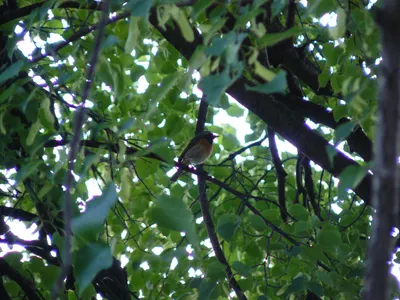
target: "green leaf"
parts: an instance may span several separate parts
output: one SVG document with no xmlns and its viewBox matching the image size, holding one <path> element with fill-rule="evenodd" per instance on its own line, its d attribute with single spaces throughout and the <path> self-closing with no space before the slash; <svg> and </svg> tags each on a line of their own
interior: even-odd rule
<svg viewBox="0 0 400 300">
<path fill-rule="evenodd" d="M 199 299 L 204 300 L 206 300 L 211 299 L 211 295 L 214 290 L 216 286 L 216 282 L 211 281 L 206 279 L 202 280 L 200 285 L 199 288 Z"/>
<path fill-rule="evenodd" d="M 240 219 L 238 216 L 231 214 L 225 214 L 218 218 L 217 232 L 221 235 L 223 239 L 227 240 L 229 242 L 231 241 L 233 236 L 237 229 L 240 224 Z"/>
<path fill-rule="evenodd" d="M 400 294 L 400 289 L 397 277 L 395 274 L 391 273 L 389 275 L 389 289 L 388 287 L 390 294 L 390 298 L 398 298 Z"/>
<path fill-rule="evenodd" d="M 0 95 L 0 103 L 2 103 L 6 101 L 14 94 L 16 89 L 18 85 L 15 83 L 14 83 L 8 87 L 5 90 L 3 86 Z M 33 94 L 35 93 L 33 92 L 32 92 Z M 2 113 L 4 113 L 3 111 Z M 29 100 L 29 97 L 28 98 Z"/>
<path fill-rule="evenodd" d="M 315 282 L 308 282 L 307 285 L 308 289 L 320 297 L 322 297 L 324 294 L 324 287 L 319 284 Z"/>
<path fill-rule="evenodd" d="M 348 107 L 345 105 L 337 105 L 333 110 L 333 115 L 336 122 L 338 122 L 341 118 L 349 116 L 348 115 Z"/>
<path fill-rule="evenodd" d="M 27 146 L 31 146 L 34 143 L 37 133 L 39 133 L 40 127 L 40 123 L 38 122 L 36 122 L 32 124 L 30 128 L 25 142 Z"/>
<path fill-rule="evenodd" d="M 333 27 L 329 27 L 329 32 L 333 39 L 338 39 L 343 37 L 345 33 L 346 29 L 346 22 L 347 16 L 346 12 L 343 8 L 339 7 L 338 7 L 336 11 L 337 17 L 337 25 Z"/>
<path fill-rule="evenodd" d="M 368 166 L 352 165 L 351 165 L 347 167 L 340 173 L 339 177 L 338 196 L 339 199 L 345 199 L 347 192 L 348 189 L 352 189 L 358 186 L 359 183 L 363 180 L 366 175 L 368 171 Z"/>
<path fill-rule="evenodd" d="M 314 264 L 316 264 L 318 260 L 322 260 L 326 258 L 325 257 L 323 253 L 323 248 L 322 246 L 318 244 L 315 244 L 312 246 L 303 247 L 301 252 L 299 255 L 299 256 L 302 260 L 303 261 L 311 262 Z"/>
<path fill-rule="evenodd" d="M 339 48 L 334 46 L 335 45 L 331 42 L 327 42 L 329 43 L 325 43 L 323 46 L 322 52 L 327 62 L 327 66 L 325 67 L 324 72 L 329 73 L 329 66 L 333 66 L 337 64 L 340 52 Z M 325 83 L 324 87 L 326 85 Z"/>
<path fill-rule="evenodd" d="M 131 11 L 131 16 L 133 16 L 137 17 L 142 16 L 148 18 L 149 12 L 152 5 L 153 0 L 129 0 L 127 6 L 126 4 L 126 9 Z"/>
<path fill-rule="evenodd" d="M 210 279 L 212 281 L 224 280 L 224 279 L 226 275 L 225 270 L 225 266 L 220 263 L 216 258 L 211 258 L 210 261 L 207 261 L 207 266 L 206 273 L 207 277 L 206 278 Z"/>
<path fill-rule="evenodd" d="M 190 243 L 192 243 L 194 247 L 199 247 L 199 241 L 195 230 L 193 214 L 192 213 L 182 199 L 164 195 L 159 197 L 155 201 L 155 206 L 152 210 L 151 214 L 153 219 L 157 224 L 158 226 L 181 232 L 185 232 L 186 233 Z"/>
<path fill-rule="evenodd" d="M 257 8 L 254 8 L 242 15 L 236 20 L 235 29 L 243 27 L 245 27 L 248 22 L 251 22 L 252 19 L 256 17 L 260 14 L 264 12 L 263 9 L 259 8 L 255 7 Z"/>
<path fill-rule="evenodd" d="M 3 70 L 0 74 L 0 84 L 13 77 L 17 75 L 26 64 L 27 64 L 25 60 L 19 60 L 14 63 L 13 63 Z"/>
<path fill-rule="evenodd" d="M 58 19 L 53 19 L 49 21 L 47 21 L 45 26 L 48 27 L 54 28 L 54 32 L 58 34 L 62 35 L 65 29 L 64 28 L 62 21 Z"/>
<path fill-rule="evenodd" d="M 276 76 L 276 74 L 275 73 L 264 66 L 263 66 L 258 60 L 254 62 L 254 70 L 255 74 L 259 76 L 268 82 L 272 81 Z"/>
<path fill-rule="evenodd" d="M 287 290 L 289 286 L 289 284 L 286 284 L 283 286 L 277 291 L 276 296 L 278 296 L 278 297 L 283 295 Z"/>
<path fill-rule="evenodd" d="M 107 85 L 112 86 L 114 85 L 114 72 L 112 68 L 111 69 L 111 65 L 107 60 L 107 59 L 102 58 L 101 60 L 100 58 L 99 68 L 98 72 L 96 74 L 99 78 L 99 79 L 107 84 Z"/>
<path fill-rule="evenodd" d="M 199 86 L 204 92 L 206 101 L 211 105 L 216 106 L 220 101 L 221 97 L 225 92 L 226 89 L 235 81 L 237 80 L 242 73 L 243 67 L 243 63 L 238 63 L 237 68 L 234 73 L 235 74 L 230 75 L 227 67 L 222 73 L 209 75 L 200 81 Z"/>
<path fill-rule="evenodd" d="M 85 212 L 73 218 L 71 222 L 72 226 L 72 230 L 74 234 L 86 240 L 93 241 L 97 239 L 97 235 L 103 230 L 103 225 L 110 209 L 114 205 L 117 200 L 117 196 L 115 186 L 114 184 L 108 184 L 105 188 L 101 196 L 92 198 L 94 200 L 89 201 L 86 208 Z"/>
<path fill-rule="evenodd" d="M 315 273 L 317 279 L 319 280 L 326 285 L 330 286 L 328 287 L 332 287 L 334 286 L 334 282 L 329 272 L 325 271 L 317 270 Z"/>
<path fill-rule="evenodd" d="M 298 277 L 294 279 L 293 279 L 288 289 L 288 292 L 295 293 L 295 292 L 304 291 L 305 287 L 306 289 L 307 282 L 307 278 L 304 276 L 302 275 Z"/>
<path fill-rule="evenodd" d="M 248 216 L 247 219 L 252 227 L 256 230 L 260 232 L 265 232 L 268 228 L 261 216 L 255 215 L 254 214 Z"/>
<path fill-rule="evenodd" d="M 270 246 L 270 250 L 281 251 L 281 250 L 285 250 L 287 245 L 282 242 L 271 242 Z"/>
<path fill-rule="evenodd" d="M 61 269 L 58 267 L 50 265 L 49 265 L 44 268 L 43 272 L 41 272 L 40 277 L 41 277 L 41 281 L 46 289 L 50 291 L 53 287 L 55 283 L 61 272 Z"/>
<path fill-rule="evenodd" d="M 241 262 L 237 261 L 236 261 L 232 263 L 232 268 L 236 271 L 241 275 L 247 278 L 250 278 L 252 274 L 251 269 L 252 268 L 246 265 Z"/>
<path fill-rule="evenodd" d="M 335 132 L 335 136 L 334 141 L 335 145 L 339 144 L 340 143 L 346 139 L 351 133 L 357 124 L 354 122 L 347 122 L 345 123 L 340 125 L 336 128 Z"/>
<path fill-rule="evenodd" d="M 286 75 L 286 71 L 282 70 L 281 69 L 272 80 L 271 82 L 264 84 L 252 87 L 246 85 L 246 89 L 251 91 L 255 91 L 261 93 L 267 94 L 276 93 L 286 93 L 287 86 Z"/>
<path fill-rule="evenodd" d="M 225 150 L 230 151 L 237 149 L 240 145 L 240 144 L 235 134 L 225 134 L 223 135 L 222 144 Z"/>
<path fill-rule="evenodd" d="M 125 53 L 131 53 L 134 49 L 137 43 L 137 39 L 139 35 L 138 17 L 130 17 L 129 30 L 127 39 L 125 45 Z"/>
<path fill-rule="evenodd" d="M 17 173 L 15 178 L 16 182 L 20 182 L 22 181 L 31 175 L 35 172 L 38 172 L 38 167 L 44 162 L 41 160 L 35 160 L 37 161 L 28 162 L 22 166 L 22 167 Z"/>
<path fill-rule="evenodd" d="M 159 161 L 151 160 L 147 160 L 141 159 L 136 161 L 135 166 L 137 174 L 140 178 L 144 179 L 151 175 L 155 174 L 160 167 L 160 163 Z"/>
<path fill-rule="evenodd" d="M 140 66 L 133 66 L 135 67 L 131 70 L 130 77 L 132 81 L 133 82 L 134 82 L 138 81 L 140 77 L 146 73 L 146 69 L 144 67 Z"/>
<path fill-rule="evenodd" d="M 173 19 L 175 20 L 182 34 L 182 35 L 187 42 L 193 42 L 195 37 L 194 34 L 192 27 L 183 11 L 179 9 L 175 11 L 177 12 L 173 14 L 172 15 Z"/>
<path fill-rule="evenodd" d="M 83 293 L 89 286 L 96 275 L 100 271 L 111 267 L 113 260 L 110 247 L 108 245 L 92 243 L 79 250 L 76 255 L 76 260 L 74 266 L 74 273 L 79 289 L 79 294 L 82 295 Z"/>
<path fill-rule="evenodd" d="M 18 270 L 20 265 L 21 267 L 21 261 L 23 258 L 23 257 L 22 253 L 14 251 L 12 252 L 6 253 L 3 258 L 4 258 L 4 260 L 14 268 Z"/>
<path fill-rule="evenodd" d="M 167 117 L 165 127 L 166 133 L 168 137 L 171 137 L 176 134 L 182 131 L 182 127 L 183 128 L 185 124 L 184 121 L 180 115 L 176 113 L 172 113 Z"/>
<path fill-rule="evenodd" d="M 285 7 L 288 5 L 288 0 L 274 0 L 272 3 L 271 7 L 272 9 L 272 14 L 274 17 L 278 15 L 283 9 Z"/>
<path fill-rule="evenodd" d="M 299 204 L 293 204 L 289 206 L 288 211 L 296 220 L 301 221 L 299 220 L 308 221 L 309 219 L 309 213 L 303 205 Z"/>
<path fill-rule="evenodd" d="M 319 85 L 321 88 L 326 86 L 330 78 L 330 74 L 331 75 L 328 67 L 324 68 L 323 72 L 320 73 L 318 77 Z"/>
<path fill-rule="evenodd" d="M 300 220 L 294 224 L 294 233 L 298 235 L 301 234 L 307 234 L 307 231 L 311 229 L 311 225 L 308 221 L 304 221 Z"/>
<path fill-rule="evenodd" d="M 226 111 L 228 114 L 229 115 L 233 117 L 242 117 L 244 113 L 244 110 L 242 108 L 235 104 L 232 104 Z"/>
<path fill-rule="evenodd" d="M 284 40 L 301 34 L 306 32 L 307 30 L 303 28 L 292 27 L 292 28 L 286 31 L 279 33 L 269 33 L 264 35 L 264 37 L 260 38 L 258 41 L 258 45 L 259 49 L 264 48 L 268 46 L 272 46 Z"/>
<path fill-rule="evenodd" d="M 205 11 L 207 7 L 214 3 L 214 0 L 201 0 L 203 1 L 198 1 L 194 2 L 194 5 L 192 6 L 191 17 L 193 20 L 197 20 L 197 19 L 201 13 Z"/>
<path fill-rule="evenodd" d="M 308 2 L 307 9 L 308 13 L 312 13 L 315 17 L 319 19 L 322 15 L 333 10 L 337 7 L 337 4 L 335 0 L 309 0 Z"/>
<path fill-rule="evenodd" d="M 294 257 L 300 254 L 302 250 L 302 248 L 298 246 L 294 246 L 288 251 L 286 251 L 287 255 Z"/>
<path fill-rule="evenodd" d="M 328 157 L 331 167 L 333 166 L 334 159 L 337 153 L 337 152 L 336 148 L 331 145 L 326 145 L 326 149 L 325 149 L 327 153 Z"/>
<path fill-rule="evenodd" d="M 324 224 L 323 228 L 317 233 L 317 242 L 322 246 L 330 249 L 336 247 L 341 241 L 341 235 L 337 227 L 334 226 L 330 224 Z"/>
<path fill-rule="evenodd" d="M 221 37 L 217 36 L 213 38 L 211 46 L 207 47 L 204 52 L 209 55 L 218 56 L 222 55 L 223 53 L 233 47 L 236 47 L 235 51 L 237 54 L 238 48 L 244 39 L 247 35 L 242 33 L 238 35 L 234 32 L 229 32 Z"/>
<path fill-rule="evenodd" d="M 157 88 L 158 89 L 153 90 L 152 97 L 154 102 L 158 102 L 162 100 L 167 94 L 175 85 L 181 77 L 182 73 L 180 72 L 176 72 L 176 73 L 168 75 L 162 80 L 161 87 Z"/>
<path fill-rule="evenodd" d="M 40 106 L 39 113 L 40 122 L 43 126 L 45 128 L 48 130 L 53 131 L 54 129 L 54 117 L 50 109 L 50 101 L 48 97 L 45 97 L 42 101 Z"/>
</svg>

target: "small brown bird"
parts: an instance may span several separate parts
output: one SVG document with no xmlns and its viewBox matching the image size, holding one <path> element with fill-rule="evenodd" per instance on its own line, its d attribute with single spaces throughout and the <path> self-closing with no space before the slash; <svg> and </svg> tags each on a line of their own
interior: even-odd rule
<svg viewBox="0 0 400 300">
<path fill-rule="evenodd" d="M 209 131 L 203 131 L 196 135 L 189 143 L 184 150 L 180 156 L 178 160 L 179 163 L 188 164 L 198 165 L 203 163 L 207 159 L 208 159 L 211 154 L 213 150 L 213 140 L 218 136 Z M 183 172 L 184 170 L 180 169 L 169 179 L 173 182 L 175 182 Z"/>
</svg>

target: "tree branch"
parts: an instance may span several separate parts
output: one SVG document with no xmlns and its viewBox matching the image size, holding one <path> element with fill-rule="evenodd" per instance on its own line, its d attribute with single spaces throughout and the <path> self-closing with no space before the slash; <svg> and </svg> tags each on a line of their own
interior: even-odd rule
<svg viewBox="0 0 400 300">
<path fill-rule="evenodd" d="M 399 212 L 400 208 L 399 197 L 399 173 L 398 156 L 400 138 L 399 134 L 400 122 L 400 91 L 399 87 L 400 77 L 399 69 L 400 63 L 400 48 L 398 42 L 400 38 L 400 22 L 398 15 L 400 4 L 399 0 L 384 0 L 382 9 L 377 9 L 377 21 L 381 28 L 382 56 L 380 78 L 378 123 L 376 133 L 376 149 L 374 175 L 373 203 L 377 211 L 373 219 L 373 227 L 368 252 L 368 261 L 365 279 L 365 289 L 363 299 L 387 299 L 389 287 L 389 262 L 392 256 L 392 233 L 393 227 L 399 227 Z"/>
<path fill-rule="evenodd" d="M 209 204 L 207 197 L 206 190 L 206 180 L 207 176 L 203 169 L 203 165 L 197 166 L 198 178 L 199 200 L 202 214 L 205 226 L 216 257 L 221 264 L 225 266 L 226 277 L 228 282 L 230 286 L 235 292 L 238 298 L 243 300 L 247 299 L 239 285 L 234 276 L 227 260 L 226 259 L 217 237 L 214 225 L 210 211 Z M 196 129 L 196 135 L 205 129 L 204 128 L 208 106 L 207 102 L 202 99 L 200 106 L 198 115 L 198 119 Z"/>
<path fill-rule="evenodd" d="M 109 4 L 108 0 L 104 0 L 102 7 L 103 12 L 101 20 L 98 25 L 98 32 L 91 58 L 89 62 L 89 67 L 87 72 L 85 85 L 82 94 L 82 103 L 76 114 L 73 129 L 73 137 L 70 146 L 70 151 L 68 159 L 68 170 L 65 182 L 65 201 L 64 212 L 65 232 L 64 259 L 62 267 L 62 271 L 56 283 L 53 288 L 52 297 L 55 298 L 59 295 L 63 285 L 64 279 L 70 271 L 72 263 L 71 254 L 71 234 L 70 230 L 71 226 L 71 189 L 73 188 L 74 178 L 73 173 L 75 162 L 79 149 L 82 129 L 85 119 L 85 102 L 88 97 L 93 78 L 102 41 L 104 35 L 105 27 L 107 24 L 109 9 Z"/>
<path fill-rule="evenodd" d="M 348 166 L 358 164 L 336 149 L 335 150 L 336 154 L 332 165 L 326 149 L 331 146 L 324 138 L 313 131 L 304 123 L 301 117 L 279 101 L 279 95 L 266 95 L 247 90 L 246 87 L 247 82 L 244 78 L 240 78 L 225 91 L 275 130 L 274 131 L 293 144 L 313 161 L 335 176 L 337 176 Z M 190 59 L 197 45 L 202 44 L 202 38 L 196 30 L 194 31 L 195 39 L 192 43 L 186 41 L 182 36 L 178 29 L 166 25 L 166 30 L 158 26 L 158 20 L 155 14 L 151 12 L 149 20 L 160 32 L 185 58 Z M 372 176 L 368 173 L 366 177 L 354 190 L 367 204 L 371 205 L 370 196 L 370 184 Z"/>
<path fill-rule="evenodd" d="M 305 189 L 307 193 L 307 196 L 310 202 L 316 216 L 320 217 L 320 208 L 316 200 L 314 186 L 314 184 L 312 176 L 312 171 L 310 163 L 310 160 L 306 157 L 305 156 L 303 161 L 304 173 L 304 177 Z"/>
<path fill-rule="evenodd" d="M 23 221 L 27 221 L 30 222 L 36 219 L 38 219 L 40 218 L 36 215 L 32 213 L 25 211 L 24 210 L 10 207 L 7 207 L 2 205 L 1 207 L 0 205 L 0 216 L 9 216 L 9 217 Z"/>
<path fill-rule="evenodd" d="M 285 223 L 287 220 L 286 197 L 286 191 L 285 193 L 286 183 L 286 178 L 287 174 L 284 169 L 282 162 L 279 156 L 278 151 L 276 144 L 274 131 L 270 128 L 268 128 L 268 133 L 269 147 L 273 160 L 277 176 L 278 186 L 278 198 L 280 206 L 280 211 L 282 219 Z"/>
<path fill-rule="evenodd" d="M 255 147 L 259 146 L 266 140 L 268 136 L 266 134 L 266 136 L 257 141 L 254 142 L 232 153 L 230 153 L 228 157 L 218 164 L 220 166 L 231 160 L 235 159 L 236 156 L 239 155 L 249 149 Z"/>
<path fill-rule="evenodd" d="M 37 293 L 34 283 L 30 281 L 24 277 L 7 263 L 4 258 L 0 258 L 0 274 L 4 275 L 18 284 L 24 292 L 26 297 L 31 300 L 41 300 L 41 299 Z"/>
</svg>

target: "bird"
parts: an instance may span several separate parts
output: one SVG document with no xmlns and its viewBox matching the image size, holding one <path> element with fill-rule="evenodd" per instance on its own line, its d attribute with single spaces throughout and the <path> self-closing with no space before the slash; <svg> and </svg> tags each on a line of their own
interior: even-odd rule
<svg viewBox="0 0 400 300">
<path fill-rule="evenodd" d="M 209 131 L 202 131 L 192 138 L 178 159 L 178 162 L 184 164 L 190 164 L 197 165 L 201 164 L 210 157 L 213 150 L 213 140 L 219 136 Z M 184 170 L 180 169 L 169 179 L 173 182 L 175 182 L 183 172 Z"/>
</svg>

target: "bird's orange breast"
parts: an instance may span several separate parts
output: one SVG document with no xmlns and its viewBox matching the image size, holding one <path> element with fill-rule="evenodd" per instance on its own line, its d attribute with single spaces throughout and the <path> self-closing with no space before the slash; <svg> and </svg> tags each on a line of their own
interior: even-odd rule
<svg viewBox="0 0 400 300">
<path fill-rule="evenodd" d="M 213 149 L 213 144 L 209 142 L 209 141 L 205 139 L 200 139 L 202 140 L 197 141 L 196 145 L 193 146 L 189 149 L 188 150 L 185 155 L 185 160 L 189 161 L 191 164 L 195 164 L 195 165 L 203 163 L 211 154 Z"/>
</svg>

